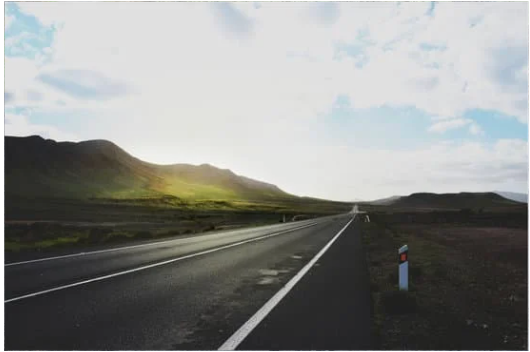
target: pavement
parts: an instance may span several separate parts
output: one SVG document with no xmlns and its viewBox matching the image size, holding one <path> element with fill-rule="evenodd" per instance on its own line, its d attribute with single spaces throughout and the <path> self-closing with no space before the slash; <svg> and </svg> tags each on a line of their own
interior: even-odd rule
<svg viewBox="0 0 530 352">
<path fill-rule="evenodd" d="M 245 339 L 236 349 L 241 350 L 371 350 L 371 306 L 368 271 L 365 255 L 362 249 L 361 238 L 358 228 L 352 223 L 289 293 Z"/>
<path fill-rule="evenodd" d="M 53 259 L 35 258 L 21 264 L 5 263 L 5 350 L 192 350 L 217 349 L 311 260 L 352 218 L 351 213 L 339 216 L 240 230 L 120 247 L 110 247 L 94 253 L 73 253 Z M 353 221 L 320 259 L 240 345 L 240 349 L 356 349 L 369 346 L 370 307 L 366 265 L 360 244 L 360 237 Z"/>
</svg>

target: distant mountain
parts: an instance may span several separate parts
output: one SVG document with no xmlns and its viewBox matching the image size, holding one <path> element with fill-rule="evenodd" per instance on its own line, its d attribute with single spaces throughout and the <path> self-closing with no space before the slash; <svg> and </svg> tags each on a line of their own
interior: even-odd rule
<svg viewBox="0 0 530 352">
<path fill-rule="evenodd" d="M 401 198 L 403 197 L 401 196 L 392 196 L 390 197 L 384 198 L 372 201 L 364 202 L 366 203 L 374 205 L 390 205 L 392 204 Z"/>
<path fill-rule="evenodd" d="M 522 204 L 511 200 L 507 199 L 493 192 L 481 193 L 474 193 L 462 192 L 453 194 L 415 193 L 398 199 L 391 204 L 392 207 L 407 208 L 442 209 L 469 209 L 492 208 L 499 208 L 519 206 Z"/>
<path fill-rule="evenodd" d="M 190 199 L 214 199 L 265 200 L 292 199 L 297 198 L 285 192 L 274 185 L 237 175 L 230 170 L 217 168 L 207 164 L 197 166 L 188 164 L 158 165 L 145 162 L 132 156 L 113 143 L 105 140 L 93 140 L 76 143 L 70 142 L 58 142 L 37 136 L 29 137 L 5 137 L 5 191 L 7 196 L 82 198 L 100 197 L 107 198 L 128 198 L 170 195 Z"/>
<path fill-rule="evenodd" d="M 494 193 L 498 194 L 505 198 L 519 202 L 524 203 L 528 203 L 528 194 L 511 192 L 494 191 Z"/>
</svg>

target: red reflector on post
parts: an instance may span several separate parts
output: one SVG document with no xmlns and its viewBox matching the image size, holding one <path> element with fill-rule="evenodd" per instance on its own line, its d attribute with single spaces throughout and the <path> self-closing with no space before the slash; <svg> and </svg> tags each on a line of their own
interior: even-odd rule
<svg viewBox="0 0 530 352">
<path fill-rule="evenodd" d="M 399 269 L 399 289 L 401 290 L 408 291 L 408 268 L 409 264 L 408 259 L 408 247 L 409 246 L 405 245 L 398 249 Z"/>
</svg>

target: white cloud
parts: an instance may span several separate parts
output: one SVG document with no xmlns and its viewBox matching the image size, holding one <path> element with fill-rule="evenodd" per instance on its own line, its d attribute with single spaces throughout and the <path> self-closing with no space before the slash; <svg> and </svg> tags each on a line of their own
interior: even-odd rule
<svg viewBox="0 0 530 352">
<path fill-rule="evenodd" d="M 526 4 L 477 3 L 469 4 L 437 3 L 433 17 L 426 16 L 430 3 L 343 3 L 318 5 L 327 7 L 324 18 L 314 19 L 314 4 L 294 3 L 266 3 L 258 9 L 250 4 L 225 4 L 221 8 L 215 4 L 159 3 L 19 3 L 23 11 L 34 14 L 45 24 L 60 24 L 54 43 L 54 63 L 49 69 L 77 69 L 90 70 L 120 80 L 125 79 L 141 89 L 141 99 L 134 99 L 135 111 L 152 112 L 153 106 L 160 106 L 158 115 L 168 113 L 167 102 L 169 97 L 181 96 L 185 102 L 211 101 L 215 103 L 203 113 L 229 116 L 234 115 L 260 114 L 262 119 L 277 115 L 309 117 L 328 109 L 338 94 L 348 95 L 356 107 L 371 107 L 383 105 L 411 105 L 435 115 L 456 116 L 471 108 L 492 109 L 515 116 L 521 121 L 527 121 L 526 92 L 518 90 L 511 91 L 491 75 L 492 68 L 512 68 L 515 82 L 526 82 L 527 65 L 510 66 L 509 58 L 492 56 L 491 52 L 511 48 L 527 48 L 528 41 Z M 374 44 L 365 49 L 368 63 L 361 69 L 356 66 L 354 57 L 333 61 L 337 44 L 354 42 L 360 30 L 364 30 L 369 41 Z M 420 43 L 439 44 L 444 50 L 421 51 Z M 176 116 L 191 109 L 179 104 L 170 107 Z M 234 32 L 249 33 L 250 37 L 233 37 Z M 98 26 L 94 26 L 90 14 L 98 17 Z M 469 27 L 475 18 L 480 18 L 476 27 Z M 252 109 L 257 104 L 268 109 Z M 116 18 L 120 18 L 120 26 L 116 26 Z M 147 21 L 149 25 L 137 25 Z"/>
<path fill-rule="evenodd" d="M 446 119 L 435 123 L 429 127 L 429 132 L 443 133 L 449 130 L 455 129 L 463 127 L 472 123 L 473 121 L 469 119 L 457 118 L 453 119 Z"/>
<path fill-rule="evenodd" d="M 484 130 L 475 122 L 474 122 L 470 124 L 469 128 L 469 132 L 474 135 L 480 135 L 484 134 Z"/>
<path fill-rule="evenodd" d="M 41 110 L 61 108 L 57 105 L 57 101 L 63 101 L 71 105 L 76 105 L 79 107 L 88 107 L 88 104 L 76 101 L 67 94 L 54 89 L 37 79 L 41 72 L 50 72 L 44 69 L 38 60 L 33 60 L 23 57 L 4 57 L 5 73 L 5 92 L 13 95 L 13 99 L 5 102 L 5 108 L 24 107 L 32 107 Z M 42 97 L 38 103 L 31 99 L 28 99 L 28 92 L 33 92 Z"/>
<path fill-rule="evenodd" d="M 60 24 L 64 17 L 62 17 L 56 13 L 57 7 L 53 7 L 47 6 L 38 2 L 33 3 L 21 2 L 17 2 L 15 3 L 24 13 L 33 15 L 39 20 L 42 25 L 47 26 L 53 25 Z"/>
<path fill-rule="evenodd" d="M 6 12 L 4 19 L 4 30 L 7 30 L 13 22 L 15 19 L 16 18 L 12 15 L 8 15 Z"/>
<path fill-rule="evenodd" d="M 39 135 L 45 138 L 49 138 L 60 141 L 75 141 L 80 139 L 74 134 L 65 132 L 60 130 L 53 126 L 34 124 L 31 123 L 25 115 L 17 114 L 5 113 L 5 134 L 11 136 L 24 136 Z"/>
<path fill-rule="evenodd" d="M 448 131 L 461 128 L 468 127 L 468 130 L 471 135 L 480 135 L 484 134 L 484 130 L 482 128 L 477 122 L 471 119 L 465 118 L 456 118 L 444 116 L 436 116 L 432 118 L 433 123 L 428 129 L 429 132 L 435 133 L 442 134 Z"/>
<path fill-rule="evenodd" d="M 437 116 L 433 118 L 432 117 L 433 123 L 428 129 L 429 132 L 435 133 L 442 134 L 448 131 L 461 128 L 468 127 L 468 130 L 471 135 L 480 135 L 484 134 L 484 131 L 480 125 L 472 119 L 463 118 L 443 117 Z"/>
</svg>

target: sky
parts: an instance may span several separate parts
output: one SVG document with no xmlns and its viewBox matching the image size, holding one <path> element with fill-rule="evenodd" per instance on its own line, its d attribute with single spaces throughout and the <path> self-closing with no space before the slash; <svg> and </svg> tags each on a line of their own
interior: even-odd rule
<svg viewBox="0 0 530 352">
<path fill-rule="evenodd" d="M 118 2 L 5 2 L 5 135 L 38 135 L 60 141 L 108 139 L 142 160 L 161 164 L 184 163 L 200 164 L 207 163 L 274 184 L 292 194 L 347 201 L 373 199 L 416 192 L 505 191 L 528 193 L 528 2 L 409 3 L 257 2 L 216 3 Z"/>
</svg>

